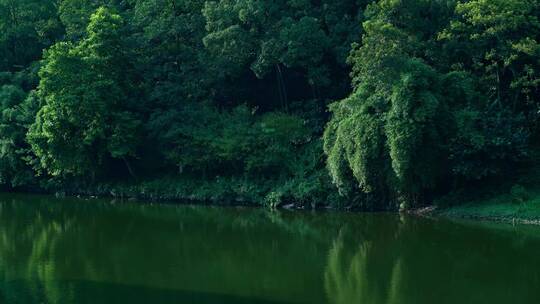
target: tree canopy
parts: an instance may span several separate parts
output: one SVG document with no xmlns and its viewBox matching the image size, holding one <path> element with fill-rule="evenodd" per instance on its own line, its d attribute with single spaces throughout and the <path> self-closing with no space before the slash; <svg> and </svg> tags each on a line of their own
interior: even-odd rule
<svg viewBox="0 0 540 304">
<path fill-rule="evenodd" d="M 465 1 L 393 0 L 331 0 L 312 1 L 206 0 L 0 0 L 0 185 L 8 189 L 39 189 L 54 192 L 116 194 L 126 191 L 147 197 L 264 203 L 273 206 L 292 203 L 312 207 L 324 205 L 381 210 L 422 206 L 446 195 L 480 183 L 487 184 L 513 178 L 538 150 L 540 104 L 538 100 L 540 80 L 540 3 L 536 0 L 469 0 Z"/>
</svg>

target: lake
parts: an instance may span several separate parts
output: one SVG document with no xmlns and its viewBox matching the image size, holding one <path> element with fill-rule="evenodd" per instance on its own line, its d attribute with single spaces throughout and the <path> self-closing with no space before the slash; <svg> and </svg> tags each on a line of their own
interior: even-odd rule
<svg viewBox="0 0 540 304">
<path fill-rule="evenodd" d="M 270 211 L 262 209 L 164 205 L 104 200 L 60 199 L 44 196 L 12 195 L 0 195 L 0 303 L 185 303 L 254 304 L 301 303 L 371 304 L 496 303 L 540 303 L 540 227 L 458 222 L 441 219 L 429 219 L 393 214 L 375 214 L 297 211 Z"/>
</svg>

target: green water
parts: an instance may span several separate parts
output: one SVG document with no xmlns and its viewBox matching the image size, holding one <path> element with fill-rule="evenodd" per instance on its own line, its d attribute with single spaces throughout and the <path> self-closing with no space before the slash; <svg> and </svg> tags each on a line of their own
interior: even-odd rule
<svg viewBox="0 0 540 304">
<path fill-rule="evenodd" d="M 138 204 L 96 200 L 56 199 L 48 197 L 1 195 L 0 200 L 0 303 L 217 303 L 221 304 L 270 303 L 414 304 L 457 303 L 540 303 L 540 228 L 474 224 L 406 217 L 393 214 L 364 214 L 296 212 L 272 212 L 256 209 L 222 208 Z"/>
</svg>

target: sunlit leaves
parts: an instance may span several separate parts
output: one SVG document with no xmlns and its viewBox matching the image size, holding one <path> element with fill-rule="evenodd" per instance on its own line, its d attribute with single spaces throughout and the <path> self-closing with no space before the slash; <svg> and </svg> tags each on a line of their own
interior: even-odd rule
<svg viewBox="0 0 540 304">
<path fill-rule="evenodd" d="M 40 73 L 41 80 L 38 92 L 45 102 L 28 134 L 28 139 L 43 168 L 51 175 L 60 175 L 67 174 L 80 175 L 98 170 L 101 162 L 107 157 L 121 158 L 133 155 L 138 138 L 137 129 L 140 123 L 136 115 L 129 110 L 128 86 L 124 85 L 126 76 L 123 70 L 128 66 L 119 64 L 126 63 L 120 32 L 123 22 L 120 16 L 104 8 L 100 8 L 92 15 L 87 31 L 87 37 L 77 44 L 61 42 L 52 47 L 47 53 L 45 64 Z"/>
</svg>

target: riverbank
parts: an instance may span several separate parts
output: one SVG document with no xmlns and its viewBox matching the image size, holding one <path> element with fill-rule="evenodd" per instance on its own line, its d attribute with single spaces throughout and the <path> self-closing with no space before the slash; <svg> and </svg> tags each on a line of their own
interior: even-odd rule
<svg viewBox="0 0 540 304">
<path fill-rule="evenodd" d="M 496 196 L 488 199 L 471 201 L 462 205 L 443 208 L 439 208 L 432 210 L 428 213 L 431 216 L 437 216 L 451 218 L 456 218 L 493 221 L 522 224 L 529 224 L 540 225 L 540 189 L 533 191 L 528 191 L 526 197 L 518 199 L 510 193 Z"/>
<path fill-rule="evenodd" d="M 200 205 L 227 206 L 242 206 L 259 207 L 275 209 L 304 210 L 308 209 L 319 210 L 343 210 L 356 212 L 369 211 L 369 209 L 362 209 L 360 204 L 350 201 L 338 196 L 317 197 L 317 191 L 313 190 L 306 192 L 298 191 L 299 187 L 284 187 L 275 182 L 261 183 L 245 180 L 232 180 L 218 179 L 214 181 L 208 181 L 192 179 L 160 179 L 152 181 L 141 182 L 134 184 L 103 184 L 92 187 L 79 187 L 75 185 L 41 192 L 51 194 L 60 197 L 102 198 L 107 197 L 123 200 L 135 200 L 170 203 L 184 203 Z M 506 187 L 500 186 L 499 192 L 481 195 L 477 193 L 470 193 L 468 197 L 462 195 L 448 196 L 424 208 L 411 210 L 407 213 L 419 216 L 459 219 L 540 225 L 540 189 L 528 184 L 524 186 Z"/>
<path fill-rule="evenodd" d="M 482 205 L 471 204 L 433 212 L 436 215 L 451 218 L 455 218 L 479 220 L 493 221 L 511 223 L 540 225 L 540 205 L 532 206 L 527 205 L 521 206 L 514 206 L 506 204 Z"/>
<path fill-rule="evenodd" d="M 460 205 L 449 207 L 444 207 L 430 206 L 418 209 L 411 210 L 407 213 L 420 217 L 458 219 L 481 221 L 528 225 L 536 225 L 540 226 L 540 192 L 530 199 L 519 203 L 513 202 L 511 195 L 501 195 L 487 200 L 479 201 L 473 201 Z M 66 194 L 62 193 L 51 194 L 41 193 L 44 195 L 49 195 L 59 197 L 69 197 L 85 199 L 109 198 L 113 199 L 128 200 L 142 200 L 152 202 L 175 204 L 182 202 L 185 204 L 228 207 L 235 206 L 267 208 L 271 206 L 264 203 L 256 203 L 241 199 L 229 200 L 220 200 L 221 195 L 217 195 L 203 199 L 199 197 L 189 196 L 165 196 L 157 197 L 148 193 L 118 193 L 113 191 L 108 193 L 102 191 L 100 195 L 95 195 L 97 192 L 75 194 L 75 193 Z M 309 204 L 298 204 L 290 203 L 277 206 L 276 209 L 301 210 L 311 209 L 325 211 L 347 211 L 355 213 L 366 213 L 358 209 L 337 206 L 337 204 L 330 204 L 314 206 Z"/>
<path fill-rule="evenodd" d="M 305 209 L 325 209 L 329 206 L 334 209 L 360 209 L 360 207 L 352 205 L 357 201 L 340 196 L 338 192 L 333 190 L 329 180 L 323 179 L 316 174 L 307 178 L 295 179 L 269 179 L 261 178 L 257 179 L 242 177 L 218 177 L 211 179 L 198 178 L 193 176 L 175 177 L 166 177 L 128 182 L 115 182 L 90 184 L 74 181 L 66 181 L 32 189 L 15 189 L 10 192 L 51 194 L 58 197 L 107 197 L 118 199 L 176 203 L 223 206 L 245 206 L 270 208 Z"/>
</svg>

